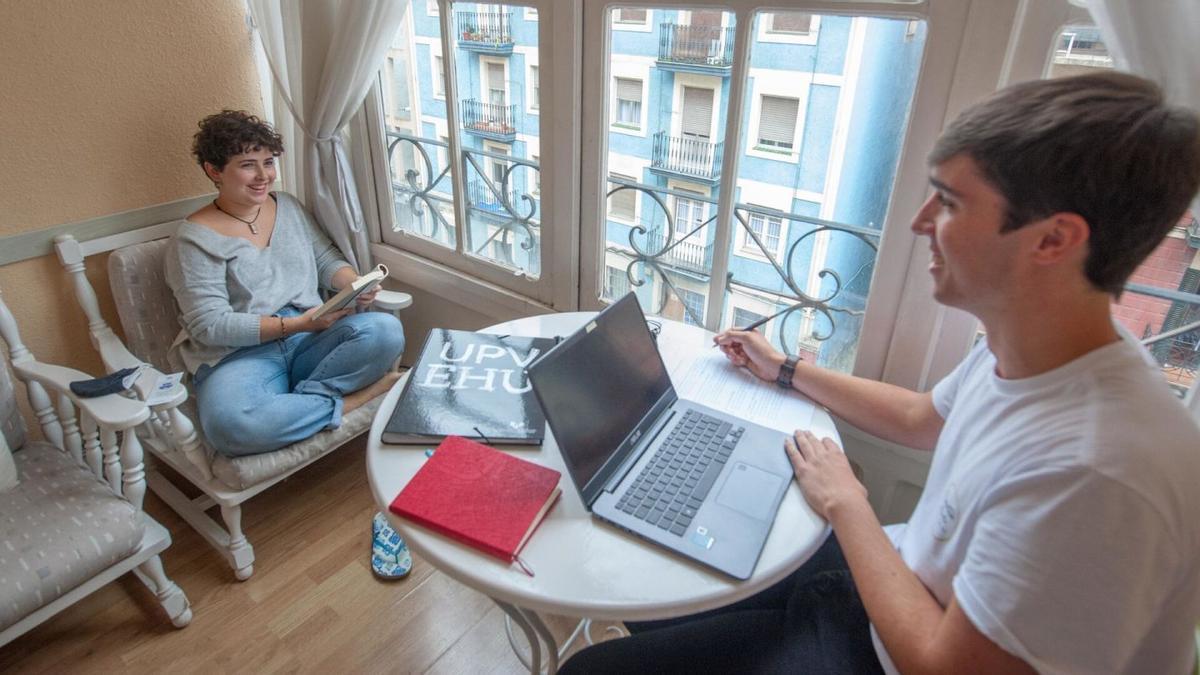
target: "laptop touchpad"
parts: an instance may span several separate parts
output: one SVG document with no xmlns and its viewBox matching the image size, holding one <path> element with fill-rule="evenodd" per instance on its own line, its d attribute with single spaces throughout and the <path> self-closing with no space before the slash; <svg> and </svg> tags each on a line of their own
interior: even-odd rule
<svg viewBox="0 0 1200 675">
<path fill-rule="evenodd" d="M 717 503 L 759 520 L 772 521 L 775 515 L 773 508 L 773 498 L 777 493 L 784 478 L 739 461 L 730 473 L 717 498 Z"/>
</svg>

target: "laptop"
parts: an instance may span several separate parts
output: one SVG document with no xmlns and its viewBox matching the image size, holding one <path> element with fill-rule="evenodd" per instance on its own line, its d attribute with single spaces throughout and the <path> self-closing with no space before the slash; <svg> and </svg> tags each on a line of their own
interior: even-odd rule
<svg viewBox="0 0 1200 675">
<path fill-rule="evenodd" d="M 783 447 L 785 434 L 677 396 L 634 293 L 628 293 L 526 369 L 569 473 L 587 509 L 598 519 L 736 578 L 747 579 L 752 574 L 793 473 Z"/>
</svg>

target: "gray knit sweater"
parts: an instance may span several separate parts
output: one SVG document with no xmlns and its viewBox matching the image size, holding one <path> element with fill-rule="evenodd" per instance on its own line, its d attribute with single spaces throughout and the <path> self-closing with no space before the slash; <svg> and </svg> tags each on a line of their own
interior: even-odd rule
<svg viewBox="0 0 1200 675">
<path fill-rule="evenodd" d="M 274 194 L 278 204 L 275 227 L 267 247 L 261 250 L 246 239 L 222 235 L 205 226 L 185 220 L 171 239 L 165 255 L 165 276 L 177 302 L 182 331 L 172 347 L 169 357 L 172 363 L 194 373 L 201 364 L 213 365 L 235 349 L 260 343 L 259 326 L 260 317 L 274 314 L 289 304 L 303 310 L 322 304 L 317 287 L 331 288 L 331 280 L 336 270 L 349 265 L 338 250 L 294 197 L 282 192 Z"/>
</svg>

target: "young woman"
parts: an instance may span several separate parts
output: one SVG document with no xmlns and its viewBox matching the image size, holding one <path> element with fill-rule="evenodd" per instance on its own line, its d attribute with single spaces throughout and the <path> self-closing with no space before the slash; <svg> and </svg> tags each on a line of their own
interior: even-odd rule
<svg viewBox="0 0 1200 675">
<path fill-rule="evenodd" d="M 294 196 L 270 191 L 276 177 L 275 158 L 283 152 L 282 139 L 266 123 L 244 112 L 227 110 L 201 120 L 193 145 L 194 156 L 219 193 L 214 201 L 188 217 L 173 236 L 166 255 L 165 273 L 176 298 L 183 328 L 171 351 L 171 358 L 192 374 L 202 431 L 212 448 L 233 457 L 271 451 L 340 425 L 343 415 L 387 390 L 397 376 L 388 372 L 404 348 L 402 324 L 391 314 L 372 312 L 355 313 L 352 307 L 314 319 L 313 312 L 322 303 L 319 288 L 338 290 L 358 276 Z M 374 298 L 374 292 L 359 297 L 358 307 L 366 307 Z"/>
</svg>

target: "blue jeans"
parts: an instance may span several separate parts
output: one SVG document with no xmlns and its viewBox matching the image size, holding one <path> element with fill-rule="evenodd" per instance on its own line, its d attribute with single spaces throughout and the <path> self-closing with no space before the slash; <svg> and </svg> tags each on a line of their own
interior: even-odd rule
<svg viewBox="0 0 1200 675">
<path fill-rule="evenodd" d="M 404 349 L 403 327 L 393 315 L 377 312 L 363 312 L 344 317 L 322 332 L 307 332 L 236 350 L 213 367 L 201 366 L 193 377 L 201 428 L 211 447 L 226 456 L 243 456 L 271 451 L 305 439 L 322 430 L 335 428 L 341 425 L 343 396 L 365 387 L 382 378 Z M 296 316 L 302 312 L 290 306 L 277 313 L 281 316 Z"/>
<path fill-rule="evenodd" d="M 869 632 L 869 622 L 837 540 L 832 533 L 819 550 L 797 571 L 774 586 L 740 602 L 703 613 L 669 620 L 626 624 L 631 637 L 602 642 L 578 652 L 566 662 L 560 672 L 566 675 L 577 673 L 752 673 L 882 674 Z"/>
</svg>

